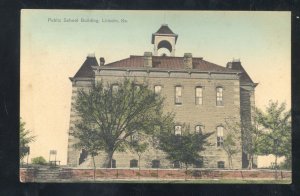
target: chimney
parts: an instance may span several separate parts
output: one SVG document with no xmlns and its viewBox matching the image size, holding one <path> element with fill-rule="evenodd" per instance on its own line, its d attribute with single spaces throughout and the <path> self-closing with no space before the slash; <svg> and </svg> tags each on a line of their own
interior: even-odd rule
<svg viewBox="0 0 300 196">
<path fill-rule="evenodd" d="M 183 58 L 184 63 L 184 67 L 187 69 L 192 69 L 193 68 L 192 59 L 192 53 L 184 53 L 184 60 Z"/>
<path fill-rule="evenodd" d="M 144 55 L 144 67 L 152 67 L 152 52 L 145 52 Z"/>
<path fill-rule="evenodd" d="M 226 68 L 237 70 L 241 70 L 242 69 L 242 65 L 241 64 L 240 59 L 233 59 L 232 61 L 227 63 Z"/>
<path fill-rule="evenodd" d="M 105 60 L 102 56 L 99 61 L 100 61 L 100 66 L 103 66 L 105 64 Z"/>
</svg>

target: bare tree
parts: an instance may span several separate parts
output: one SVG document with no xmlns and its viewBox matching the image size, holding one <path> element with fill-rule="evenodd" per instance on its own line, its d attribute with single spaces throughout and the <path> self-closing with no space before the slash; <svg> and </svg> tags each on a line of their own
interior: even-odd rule
<svg viewBox="0 0 300 196">
<path fill-rule="evenodd" d="M 222 147 L 226 153 L 228 158 L 229 168 L 232 169 L 233 163 L 232 165 L 232 160 L 233 156 L 237 154 L 242 151 L 241 148 L 242 147 L 241 140 L 241 128 L 239 123 L 236 119 L 232 118 L 228 119 L 226 119 L 225 124 L 225 129 L 226 131 L 224 136 L 224 140 L 222 146 Z"/>
</svg>

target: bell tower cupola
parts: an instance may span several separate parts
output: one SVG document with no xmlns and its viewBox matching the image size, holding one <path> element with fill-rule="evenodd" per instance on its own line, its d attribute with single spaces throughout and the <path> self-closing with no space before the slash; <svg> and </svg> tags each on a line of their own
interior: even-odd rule
<svg viewBox="0 0 300 196">
<path fill-rule="evenodd" d="M 170 56 L 175 56 L 175 46 L 177 41 L 178 35 L 174 33 L 173 32 L 168 26 L 167 24 L 163 24 L 158 30 L 157 32 L 152 34 L 152 39 L 151 43 L 154 44 L 154 56 L 160 55 L 162 54 L 158 54 L 158 50 L 161 49 L 166 49 L 170 52 Z M 165 53 L 164 55 L 166 55 Z"/>
</svg>

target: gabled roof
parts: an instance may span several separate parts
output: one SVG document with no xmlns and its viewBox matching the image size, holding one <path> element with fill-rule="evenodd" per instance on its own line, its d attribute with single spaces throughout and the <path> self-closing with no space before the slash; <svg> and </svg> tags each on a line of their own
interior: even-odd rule
<svg viewBox="0 0 300 196">
<path fill-rule="evenodd" d="M 152 56 L 152 64 L 154 69 L 161 69 L 176 70 L 185 69 L 184 62 L 184 57 L 180 57 L 160 56 Z M 201 58 L 192 58 L 193 69 L 195 69 L 199 71 L 212 72 L 232 72 L 237 73 L 231 69 L 206 61 Z M 104 67 L 111 67 L 116 68 L 120 67 L 125 68 L 143 68 L 144 66 L 144 56 L 131 56 L 128 58 L 124 59 L 104 65 Z"/>
<path fill-rule="evenodd" d="M 74 78 L 79 77 L 92 77 L 94 76 L 94 72 L 92 68 L 92 66 L 99 66 L 99 65 L 95 57 L 92 57 L 88 56 L 85 61 L 75 75 Z"/>
<path fill-rule="evenodd" d="M 178 35 L 174 33 L 173 32 L 168 26 L 167 24 L 162 24 L 162 26 L 156 31 L 157 32 L 152 34 L 152 38 L 151 43 L 154 44 L 154 38 L 156 35 L 165 36 L 170 36 L 175 37 L 175 44 L 177 41 Z"/>
<path fill-rule="evenodd" d="M 156 34 L 174 34 L 172 30 L 167 26 L 169 25 L 164 24 L 157 30 Z"/>
</svg>

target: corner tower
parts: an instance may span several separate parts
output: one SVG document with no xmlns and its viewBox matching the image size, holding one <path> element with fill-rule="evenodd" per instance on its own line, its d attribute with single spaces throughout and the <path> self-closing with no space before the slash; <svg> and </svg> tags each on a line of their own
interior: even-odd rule
<svg viewBox="0 0 300 196">
<path fill-rule="evenodd" d="M 163 24 L 158 30 L 157 32 L 152 34 L 152 39 L 151 43 L 154 44 L 154 55 L 157 56 L 158 54 L 158 50 L 162 48 L 163 48 L 167 49 L 170 53 L 170 56 L 175 56 L 175 46 L 177 41 L 178 35 L 174 33 L 173 32 L 168 26 L 167 24 Z"/>
</svg>

